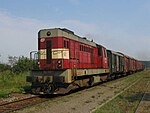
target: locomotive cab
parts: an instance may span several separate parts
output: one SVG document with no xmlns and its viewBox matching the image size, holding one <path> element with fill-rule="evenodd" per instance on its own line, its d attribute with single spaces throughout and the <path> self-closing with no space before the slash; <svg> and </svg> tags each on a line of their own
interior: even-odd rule
<svg viewBox="0 0 150 113">
<path fill-rule="evenodd" d="M 69 66 L 68 62 L 69 58 L 69 41 L 60 35 L 59 34 L 59 30 L 56 31 L 55 29 L 53 30 L 54 29 L 50 30 L 43 30 L 39 31 L 39 36 L 38 40 L 39 44 L 38 48 L 39 52 L 39 64 L 40 62 L 39 66 L 41 70 L 60 70 L 70 68 L 67 66 Z"/>
</svg>

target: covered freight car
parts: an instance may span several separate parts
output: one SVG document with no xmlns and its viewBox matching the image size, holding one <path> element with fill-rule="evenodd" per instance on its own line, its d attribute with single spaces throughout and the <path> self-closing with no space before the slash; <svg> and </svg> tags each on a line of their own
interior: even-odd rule
<svg viewBox="0 0 150 113">
<path fill-rule="evenodd" d="M 123 74 L 124 72 L 124 55 L 120 53 L 112 51 L 113 50 L 107 50 L 108 62 L 109 67 L 110 71 L 110 76 L 111 78 L 116 77 Z"/>
</svg>

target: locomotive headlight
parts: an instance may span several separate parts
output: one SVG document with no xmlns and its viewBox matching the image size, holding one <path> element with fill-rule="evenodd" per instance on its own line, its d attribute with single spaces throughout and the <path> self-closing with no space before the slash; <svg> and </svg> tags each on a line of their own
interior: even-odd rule
<svg viewBox="0 0 150 113">
<path fill-rule="evenodd" d="M 50 36 L 51 34 L 51 32 L 49 30 L 47 33 L 47 36 Z"/>
<path fill-rule="evenodd" d="M 60 64 L 62 63 L 62 60 L 58 60 L 57 63 Z"/>
<path fill-rule="evenodd" d="M 57 63 L 57 68 L 62 68 L 62 60 L 58 60 Z"/>
<path fill-rule="evenodd" d="M 61 68 L 62 66 L 63 65 L 59 64 L 58 63 L 57 68 Z"/>
</svg>

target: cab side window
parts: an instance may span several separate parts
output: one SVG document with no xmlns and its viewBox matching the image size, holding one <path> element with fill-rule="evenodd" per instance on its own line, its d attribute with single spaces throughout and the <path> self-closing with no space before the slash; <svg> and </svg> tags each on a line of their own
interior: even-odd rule
<svg viewBox="0 0 150 113">
<path fill-rule="evenodd" d="M 64 40 L 64 48 L 69 48 L 69 41 Z"/>
</svg>

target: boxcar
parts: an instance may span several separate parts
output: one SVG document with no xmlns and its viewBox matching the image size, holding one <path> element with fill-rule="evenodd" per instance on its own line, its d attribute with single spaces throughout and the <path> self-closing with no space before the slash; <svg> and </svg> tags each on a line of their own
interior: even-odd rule
<svg viewBox="0 0 150 113">
<path fill-rule="evenodd" d="M 122 75 L 124 72 L 124 55 L 120 53 L 112 51 L 113 50 L 107 50 L 108 62 L 109 67 L 110 71 L 110 75 L 111 77 L 115 77 L 119 75 Z"/>
</svg>

